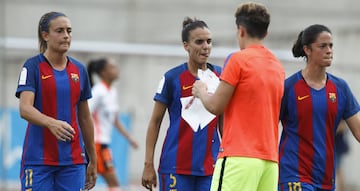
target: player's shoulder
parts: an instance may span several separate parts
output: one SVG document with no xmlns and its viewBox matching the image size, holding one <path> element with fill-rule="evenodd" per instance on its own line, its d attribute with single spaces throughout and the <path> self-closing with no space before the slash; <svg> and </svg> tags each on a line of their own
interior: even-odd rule
<svg viewBox="0 0 360 191">
<path fill-rule="evenodd" d="M 70 56 L 67 56 L 69 62 L 80 68 L 85 69 L 86 69 L 85 65 L 80 61 Z"/>
<path fill-rule="evenodd" d="M 329 73 L 327 73 L 327 76 L 328 80 L 329 80 L 336 84 L 340 86 L 343 86 L 347 84 L 345 80 L 340 77 L 334 75 Z"/>
<path fill-rule="evenodd" d="M 100 94 L 106 94 L 108 91 L 108 87 L 106 87 L 106 85 L 102 82 L 98 82 L 92 87 L 92 91 L 97 93 Z"/>
<path fill-rule="evenodd" d="M 300 81 L 301 79 L 302 81 L 302 77 L 301 70 L 297 71 L 299 72 L 296 72 L 285 79 L 285 91 L 294 86 L 294 84 Z"/>
<path fill-rule="evenodd" d="M 37 62 L 35 61 L 40 62 L 41 62 L 41 56 L 42 55 L 38 54 L 36 55 L 35 55 L 27 59 L 27 61 L 32 62 Z"/>
<path fill-rule="evenodd" d="M 247 55 L 246 53 L 245 55 L 243 50 L 236 50 L 238 51 L 231 52 L 226 58 L 224 63 L 224 67 L 230 63 L 236 63 L 244 61 L 247 57 Z"/>
<path fill-rule="evenodd" d="M 165 77 L 167 78 L 176 77 L 178 76 L 185 71 L 189 70 L 187 68 L 187 63 L 183 63 L 181 64 L 176 66 L 170 69 L 165 73 Z"/>
<path fill-rule="evenodd" d="M 167 72 L 168 73 L 178 72 L 182 72 L 186 70 L 187 70 L 187 63 L 183 63 L 181 64 L 180 64 L 174 67 L 169 69 Z"/>
<path fill-rule="evenodd" d="M 244 52 L 239 50 L 237 51 L 236 51 L 229 53 L 226 59 L 227 61 L 233 59 L 238 59 L 240 57 L 241 58 L 244 53 Z"/>
<path fill-rule="evenodd" d="M 31 66 L 33 67 L 38 65 L 43 61 L 45 60 L 43 59 L 41 54 L 36 54 L 38 55 L 35 55 L 29 58 L 25 61 L 25 65 L 27 66 Z"/>
</svg>

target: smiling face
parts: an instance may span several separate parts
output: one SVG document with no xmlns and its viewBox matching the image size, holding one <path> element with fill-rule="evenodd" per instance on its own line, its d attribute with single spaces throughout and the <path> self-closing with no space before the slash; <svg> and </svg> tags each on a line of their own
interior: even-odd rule
<svg viewBox="0 0 360 191">
<path fill-rule="evenodd" d="M 189 36 L 189 40 L 188 42 L 184 42 L 184 46 L 185 50 L 189 53 L 189 64 L 195 65 L 199 68 L 201 68 L 205 67 L 209 57 L 211 51 L 212 45 L 212 39 L 210 30 L 207 27 L 201 28 L 200 27 L 190 31 Z"/>
<path fill-rule="evenodd" d="M 304 50 L 307 56 L 308 62 L 310 63 L 314 63 L 322 67 L 327 67 L 331 65 L 333 57 L 333 45 L 332 36 L 329 32 L 323 31 L 317 36 L 316 41 L 308 46 L 304 46 Z"/>
<path fill-rule="evenodd" d="M 43 38 L 47 43 L 47 51 L 51 51 L 56 52 L 63 53 L 67 52 L 70 47 L 71 41 L 71 34 L 72 30 L 70 21 L 67 17 L 61 16 L 60 16 L 51 20 L 49 26 L 49 32 L 47 32 L 43 31 L 42 34 Z"/>
</svg>

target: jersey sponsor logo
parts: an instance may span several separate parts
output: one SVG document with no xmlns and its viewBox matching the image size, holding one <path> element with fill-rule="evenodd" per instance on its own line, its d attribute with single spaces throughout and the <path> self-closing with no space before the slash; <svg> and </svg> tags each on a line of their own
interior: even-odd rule
<svg viewBox="0 0 360 191">
<path fill-rule="evenodd" d="M 193 85 L 185 86 L 184 84 L 182 87 L 183 90 L 187 90 L 193 87 Z"/>
<path fill-rule="evenodd" d="M 79 75 L 75 73 L 71 73 L 71 78 L 74 82 L 78 82 L 79 80 Z"/>
<path fill-rule="evenodd" d="M 304 95 L 306 96 L 299 96 L 296 98 L 300 101 L 305 99 L 309 97 L 309 95 Z"/>
<path fill-rule="evenodd" d="M 334 103 L 335 101 L 336 103 L 336 93 L 329 93 L 329 97 L 330 101 Z"/>
<path fill-rule="evenodd" d="M 51 75 L 43 75 L 42 74 L 41 79 L 45 80 L 53 76 Z"/>
</svg>

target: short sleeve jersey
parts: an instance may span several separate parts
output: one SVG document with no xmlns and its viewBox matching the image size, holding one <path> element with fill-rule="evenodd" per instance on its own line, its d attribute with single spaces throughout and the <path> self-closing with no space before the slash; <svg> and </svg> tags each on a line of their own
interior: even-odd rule
<svg viewBox="0 0 360 191">
<path fill-rule="evenodd" d="M 112 86 L 108 86 L 105 82 L 98 82 L 92 89 L 92 93 L 93 97 L 89 101 L 89 107 L 93 117 L 95 133 L 94 135 L 95 139 L 95 143 L 103 144 L 107 144 L 107 145 L 111 143 L 111 133 L 114 126 L 114 123 L 118 113 L 119 108 L 117 98 L 118 100 L 117 92 L 116 88 Z"/>
<path fill-rule="evenodd" d="M 166 105 L 169 114 L 170 122 L 164 142 L 160 158 L 159 171 L 161 173 L 172 173 L 188 175 L 203 176 L 212 175 L 216 158 L 220 143 L 219 137 L 217 129 L 218 125 L 218 117 L 214 116 L 214 118 L 205 124 L 198 124 L 194 126 L 190 126 L 188 122 L 183 118 L 182 112 L 190 106 L 192 102 L 199 101 L 196 103 L 201 103 L 199 100 L 193 100 L 192 91 L 192 86 L 196 79 L 189 71 L 186 62 L 166 72 L 159 85 L 157 92 L 153 99 Z M 222 68 L 208 63 L 207 66 L 217 77 L 220 73 Z M 186 103 L 182 104 L 182 100 L 186 100 Z"/>
<path fill-rule="evenodd" d="M 321 189 L 330 189 L 334 188 L 335 180 L 334 147 L 336 130 L 341 120 L 348 118 L 359 112 L 360 108 L 358 103 L 345 81 L 328 73 L 325 87 L 319 90 L 314 89 L 307 85 L 300 71 L 287 78 L 285 84 L 285 90 L 281 110 L 281 118 L 283 129 L 280 141 L 279 153 L 280 155 L 280 183 L 293 182 L 305 182 L 313 185 Z"/>
<path fill-rule="evenodd" d="M 225 62 L 225 66 L 221 75 L 221 80 L 236 88 L 224 112 L 224 127 L 222 141 L 218 158 L 230 156 L 256 158 L 278 162 L 278 135 L 279 115 L 284 86 L 285 72 L 279 60 L 266 48 L 260 45 L 251 45 L 247 48 L 229 55 Z"/>
<path fill-rule="evenodd" d="M 19 79 L 16 94 L 18 98 L 23 91 L 32 91 L 35 95 L 34 106 L 37 110 L 46 115 L 56 119 L 65 121 L 73 127 L 76 133 L 73 140 L 64 142 L 57 140 L 47 127 L 40 127 L 29 122 L 26 131 L 23 147 L 22 160 L 22 164 L 29 165 L 53 165 L 58 166 L 63 165 L 82 164 L 86 163 L 82 134 L 77 119 L 78 106 L 81 101 L 85 101 L 91 97 L 91 90 L 86 68 L 78 61 L 68 56 L 68 62 L 66 68 L 61 71 L 53 69 L 42 53 L 27 60 L 23 66 Z"/>
</svg>

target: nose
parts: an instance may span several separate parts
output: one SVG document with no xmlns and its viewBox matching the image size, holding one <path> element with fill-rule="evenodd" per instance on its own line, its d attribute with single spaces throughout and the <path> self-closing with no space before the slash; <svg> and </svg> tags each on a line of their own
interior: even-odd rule
<svg viewBox="0 0 360 191">
<path fill-rule="evenodd" d="M 334 51 L 333 50 L 332 46 L 326 46 L 326 51 L 329 55 L 330 54 Z"/>
<path fill-rule="evenodd" d="M 65 38 L 69 38 L 71 35 L 69 34 L 71 33 L 65 30 L 64 32 L 64 36 Z"/>
<path fill-rule="evenodd" d="M 325 48 L 326 48 L 327 51 L 332 51 L 333 47 L 331 43 L 327 44 Z"/>
<path fill-rule="evenodd" d="M 211 47 L 212 46 L 211 43 L 210 43 L 206 41 L 204 41 L 203 46 L 202 44 L 203 49 L 207 49 Z"/>
</svg>

